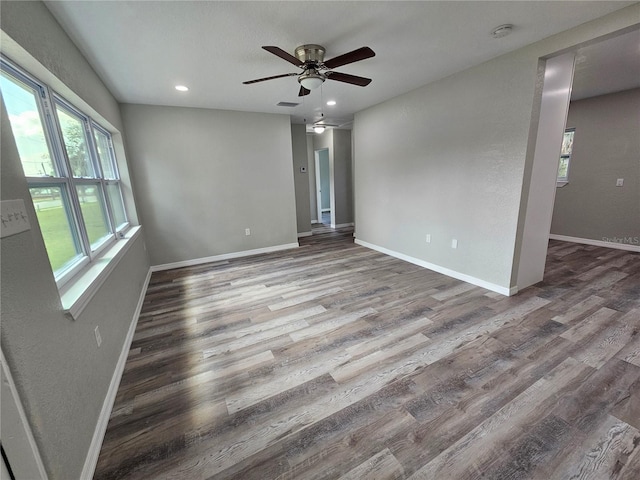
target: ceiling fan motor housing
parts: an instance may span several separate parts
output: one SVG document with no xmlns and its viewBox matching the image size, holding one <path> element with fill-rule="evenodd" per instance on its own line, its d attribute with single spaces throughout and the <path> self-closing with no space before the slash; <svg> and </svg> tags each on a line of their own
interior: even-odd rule
<svg viewBox="0 0 640 480">
<path fill-rule="evenodd" d="M 314 64 L 317 66 L 323 63 L 324 59 L 325 50 L 322 46 L 315 44 L 308 44 L 299 46 L 295 50 L 295 56 L 302 62 L 306 64 Z"/>
</svg>

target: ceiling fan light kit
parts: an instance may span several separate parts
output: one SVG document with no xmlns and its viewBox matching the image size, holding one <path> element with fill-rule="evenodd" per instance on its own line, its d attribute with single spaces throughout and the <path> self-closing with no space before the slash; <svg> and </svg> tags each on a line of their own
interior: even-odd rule
<svg viewBox="0 0 640 480">
<path fill-rule="evenodd" d="M 301 86 L 298 96 L 308 95 L 310 91 L 319 87 L 327 79 L 364 87 L 370 83 L 372 79 L 333 71 L 331 69 L 376 56 L 374 51 L 368 47 L 362 47 L 324 62 L 325 47 L 315 44 L 306 44 L 297 47 L 294 52 L 295 56 L 276 46 L 262 46 L 263 49 L 277 56 L 301 69 L 303 73 L 289 73 L 242 82 L 246 84 L 251 84 L 269 80 L 291 76 L 297 76 Z"/>
<path fill-rule="evenodd" d="M 303 87 L 308 90 L 313 90 L 319 87 L 324 81 L 326 78 L 313 69 L 309 69 L 304 72 L 298 77 L 298 81 L 301 85 Z"/>
</svg>

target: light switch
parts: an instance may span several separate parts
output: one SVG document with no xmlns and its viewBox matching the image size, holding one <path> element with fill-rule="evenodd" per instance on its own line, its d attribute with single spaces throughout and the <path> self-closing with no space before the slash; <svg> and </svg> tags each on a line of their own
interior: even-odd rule
<svg viewBox="0 0 640 480">
<path fill-rule="evenodd" d="M 451 246 L 452 249 L 457 249 L 458 243 L 457 239 L 452 239 Z"/>
<path fill-rule="evenodd" d="M 616 182 L 616 186 L 618 187 L 622 187 L 624 183 L 624 179 L 622 178 L 618 178 Z"/>
<path fill-rule="evenodd" d="M 426 234 L 426 243 L 431 243 L 431 236 L 430 234 Z"/>
<path fill-rule="evenodd" d="M 24 202 L 21 198 L 14 200 L 7 200 L 1 201 L 1 213 L 0 238 L 11 236 L 25 231 L 30 230 L 30 224 Z"/>
</svg>

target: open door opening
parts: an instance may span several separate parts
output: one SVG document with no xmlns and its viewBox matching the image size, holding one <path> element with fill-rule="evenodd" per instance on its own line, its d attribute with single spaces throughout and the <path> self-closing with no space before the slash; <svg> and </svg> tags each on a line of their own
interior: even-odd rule
<svg viewBox="0 0 640 480">
<path fill-rule="evenodd" d="M 315 163 L 315 169 L 317 205 L 317 214 L 318 222 L 326 226 L 332 226 L 332 214 L 330 198 L 331 181 L 330 176 L 330 170 L 329 153 L 328 148 L 314 151 Z"/>
<path fill-rule="evenodd" d="M 610 145 L 633 145 L 637 146 L 637 107 L 640 85 L 640 64 L 637 60 L 637 45 L 640 38 L 640 30 L 635 26 L 607 36 L 599 41 L 575 46 L 573 50 L 546 60 L 539 118 L 527 193 L 523 192 L 526 204 L 521 243 L 512 277 L 512 289 L 520 290 L 543 280 L 549 242 L 549 238 L 636 251 L 640 251 L 640 224 L 633 220 L 629 221 L 624 215 L 628 214 L 636 220 L 640 212 L 640 194 L 623 190 L 626 181 L 625 176 L 630 176 L 630 185 L 639 185 L 640 172 L 637 168 L 637 155 L 628 148 L 611 151 Z M 578 101 L 594 103 L 590 106 L 596 113 L 578 127 L 577 122 L 584 120 L 585 113 L 568 123 L 571 101 Z M 567 128 L 576 134 L 572 142 L 571 167 L 559 169 L 563 152 L 563 141 Z M 587 68 L 592 54 L 601 58 L 600 65 L 596 62 Z M 623 194 L 630 196 L 628 205 L 622 208 Z M 595 166 L 591 173 L 586 172 L 588 162 Z M 582 155 L 580 142 L 586 142 L 587 147 Z M 579 181 L 583 183 L 582 198 L 578 191 Z M 615 197 L 616 202 L 607 203 L 607 196 Z M 578 163 L 583 171 L 578 174 Z M 567 233 L 558 235 L 562 228 Z"/>
</svg>

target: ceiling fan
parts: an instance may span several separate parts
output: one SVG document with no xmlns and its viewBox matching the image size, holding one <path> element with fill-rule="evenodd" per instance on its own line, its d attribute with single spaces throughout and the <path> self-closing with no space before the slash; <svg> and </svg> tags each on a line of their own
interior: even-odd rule
<svg viewBox="0 0 640 480">
<path fill-rule="evenodd" d="M 368 47 L 363 47 L 325 61 L 324 60 L 325 48 L 315 44 L 307 44 L 296 47 L 294 56 L 276 46 L 262 46 L 263 49 L 287 61 L 301 69 L 302 73 L 295 72 L 262 78 L 243 82 L 243 84 L 251 84 L 269 80 L 291 76 L 297 76 L 301 86 L 298 96 L 308 95 L 312 89 L 318 88 L 326 79 L 352 84 L 363 87 L 368 85 L 372 80 L 368 78 L 332 71 L 331 69 L 376 56 L 374 51 Z"/>
</svg>

